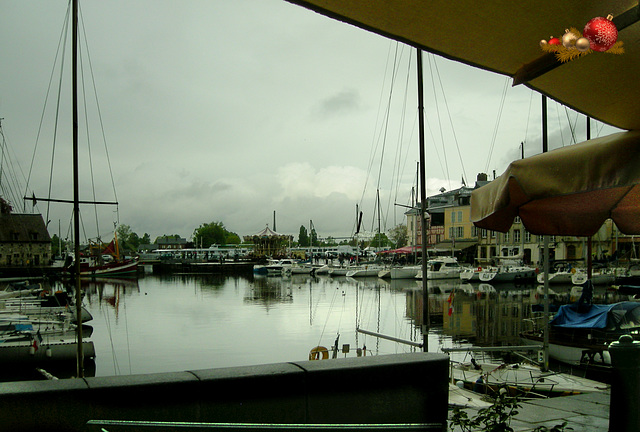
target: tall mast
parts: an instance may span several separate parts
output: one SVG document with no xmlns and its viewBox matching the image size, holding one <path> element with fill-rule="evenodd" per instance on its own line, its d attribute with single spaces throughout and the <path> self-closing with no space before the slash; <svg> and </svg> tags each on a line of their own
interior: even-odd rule
<svg viewBox="0 0 640 432">
<path fill-rule="evenodd" d="M 543 364 L 541 368 L 545 372 L 549 370 L 549 286 L 549 240 L 549 236 L 544 234 L 543 239 L 544 254 L 543 258 L 544 272 L 543 286 L 544 298 L 544 309 L 543 348 Z M 547 105 L 547 98 L 543 93 L 542 98 L 542 152 L 544 153 L 548 152 Z"/>
<path fill-rule="evenodd" d="M 73 151 L 73 180 L 74 202 L 73 206 L 74 224 L 74 274 L 76 301 L 77 350 L 77 377 L 80 378 L 84 377 L 84 356 L 83 349 L 81 317 L 82 307 L 82 301 L 80 277 L 80 249 L 79 242 L 80 237 L 79 206 L 78 143 L 78 116 L 77 71 L 78 19 L 78 0 L 73 0 L 72 21 L 72 117 Z"/>
<path fill-rule="evenodd" d="M 419 217 L 421 229 L 422 263 L 422 271 L 423 309 L 422 313 L 423 321 L 423 351 L 428 353 L 428 335 L 430 323 L 429 308 L 429 300 L 427 286 L 427 269 L 428 271 L 426 246 L 427 238 L 427 232 L 425 220 L 426 208 L 426 185 L 425 162 L 425 135 L 424 114 L 423 91 L 423 79 L 422 50 L 417 47 L 417 68 L 418 90 L 418 106 L 419 128 L 419 148 L 420 186 L 420 200 L 421 200 Z"/>
</svg>

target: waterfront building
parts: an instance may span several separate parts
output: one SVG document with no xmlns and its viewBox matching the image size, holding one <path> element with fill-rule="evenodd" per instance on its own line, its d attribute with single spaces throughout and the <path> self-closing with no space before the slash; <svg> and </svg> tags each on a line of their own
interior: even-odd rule
<svg viewBox="0 0 640 432">
<path fill-rule="evenodd" d="M 19 267 L 42 266 L 49 265 L 52 259 L 51 252 L 51 239 L 41 214 L 16 214 L 8 212 L 2 212 L 0 215 L 0 265 L 4 266 Z"/>
<path fill-rule="evenodd" d="M 474 187 L 463 186 L 457 189 L 449 191 L 441 189 L 441 193 L 427 198 L 427 248 L 434 253 L 454 253 L 460 261 L 479 266 L 496 265 L 499 258 L 512 258 L 522 260 L 524 264 L 541 266 L 543 261 L 544 243 L 542 236 L 534 235 L 528 232 L 518 216 L 506 234 L 475 227 L 470 220 L 470 203 L 471 191 L 488 183 L 487 174 L 479 173 Z M 592 258 L 596 260 L 606 260 L 616 256 L 630 263 L 632 259 L 640 258 L 640 244 L 636 245 L 634 237 L 620 234 L 611 220 L 607 220 L 596 234 L 591 238 Z M 549 245 L 550 261 L 575 261 L 577 266 L 586 266 L 588 238 L 569 236 L 549 236 Z M 420 219 L 420 209 L 419 204 L 406 212 L 408 242 L 410 246 L 422 246 L 422 237 Z"/>
<path fill-rule="evenodd" d="M 463 186 L 453 190 L 448 191 L 442 188 L 440 193 L 427 198 L 427 202 L 425 219 L 427 224 L 427 248 L 433 253 L 438 253 L 442 254 L 450 252 L 456 254 L 461 262 L 472 262 L 475 256 L 478 239 L 477 230 L 470 220 L 470 202 L 471 192 L 476 188 L 488 183 L 486 174 L 480 173 L 477 177 L 474 187 Z M 420 218 L 420 203 L 415 208 L 409 209 L 405 214 L 407 221 L 407 234 L 410 246 L 422 246 L 422 238 Z"/>
<path fill-rule="evenodd" d="M 162 236 L 157 239 L 157 249 L 172 250 L 181 249 L 185 249 L 187 246 L 187 241 L 185 238 L 181 238 L 176 236 Z"/>
</svg>

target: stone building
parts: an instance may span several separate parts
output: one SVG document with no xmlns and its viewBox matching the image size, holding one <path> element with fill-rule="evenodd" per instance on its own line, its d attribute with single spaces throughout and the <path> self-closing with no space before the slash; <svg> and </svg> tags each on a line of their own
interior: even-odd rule
<svg viewBox="0 0 640 432">
<path fill-rule="evenodd" d="M 52 257 L 51 254 L 51 239 L 47 230 L 43 219 L 40 214 L 16 214 L 3 211 L 0 215 L 0 266 L 20 267 L 39 266 L 43 266 L 50 265 Z"/>
</svg>

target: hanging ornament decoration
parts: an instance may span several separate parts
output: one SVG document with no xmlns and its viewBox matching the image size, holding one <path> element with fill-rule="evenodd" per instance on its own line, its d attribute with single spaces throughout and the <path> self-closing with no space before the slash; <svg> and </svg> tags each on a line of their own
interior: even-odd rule
<svg viewBox="0 0 640 432">
<path fill-rule="evenodd" d="M 618 32 L 615 24 L 611 21 L 613 17 L 610 14 L 607 18 L 599 17 L 594 18 L 589 21 L 584 28 L 583 32 L 583 36 L 589 40 L 591 49 L 595 51 L 604 52 L 610 49 L 617 41 Z"/>
<path fill-rule="evenodd" d="M 595 17 L 586 24 L 582 33 L 576 28 L 567 29 L 561 38 L 554 37 L 550 37 L 549 41 L 543 40 L 540 41 L 541 49 L 546 52 L 551 52 L 555 54 L 557 59 L 562 62 L 567 62 L 596 51 L 614 54 L 624 54 L 623 42 L 617 40 L 618 32 L 616 27 L 612 20 L 612 14 L 605 17 Z"/>
</svg>

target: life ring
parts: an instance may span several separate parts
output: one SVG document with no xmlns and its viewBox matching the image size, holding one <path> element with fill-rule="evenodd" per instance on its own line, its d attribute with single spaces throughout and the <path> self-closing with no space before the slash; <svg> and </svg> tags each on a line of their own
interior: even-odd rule
<svg viewBox="0 0 640 432">
<path fill-rule="evenodd" d="M 322 360 L 330 358 L 329 357 L 329 353 L 327 347 L 317 346 L 311 350 L 309 356 L 309 360 L 318 360 L 322 359 Z"/>
</svg>

